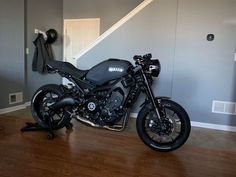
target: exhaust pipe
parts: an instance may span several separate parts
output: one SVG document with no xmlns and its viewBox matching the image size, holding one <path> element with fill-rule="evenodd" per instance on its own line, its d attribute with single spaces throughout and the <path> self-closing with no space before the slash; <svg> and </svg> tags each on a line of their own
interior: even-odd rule
<svg viewBox="0 0 236 177">
<path fill-rule="evenodd" d="M 57 110 L 67 106 L 74 106 L 80 104 L 80 102 L 72 97 L 65 97 L 63 98 L 62 98 L 59 100 L 54 104 L 50 107 L 50 109 L 55 110 Z"/>
</svg>

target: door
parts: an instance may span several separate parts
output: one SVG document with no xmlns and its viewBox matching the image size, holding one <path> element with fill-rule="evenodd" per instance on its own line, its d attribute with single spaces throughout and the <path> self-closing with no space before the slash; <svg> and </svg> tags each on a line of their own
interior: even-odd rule
<svg viewBox="0 0 236 177">
<path fill-rule="evenodd" d="M 77 61 L 78 59 L 74 56 L 77 56 L 81 51 L 87 47 L 92 43 L 99 37 L 100 33 L 100 19 L 98 18 L 94 18 L 92 19 L 82 19 L 68 20 L 64 20 L 64 61 L 72 63 L 73 65 L 77 67 Z M 72 82 L 70 82 L 65 78 L 63 78 L 63 84 L 66 85 Z"/>
<path fill-rule="evenodd" d="M 64 61 L 70 62 L 71 63 L 75 66 L 77 66 L 77 58 L 74 57 L 79 54 L 81 51 L 87 47 L 99 37 L 100 31 L 100 21 L 99 17 L 94 19 L 86 19 L 66 20 L 64 22 L 64 49 Z"/>
</svg>

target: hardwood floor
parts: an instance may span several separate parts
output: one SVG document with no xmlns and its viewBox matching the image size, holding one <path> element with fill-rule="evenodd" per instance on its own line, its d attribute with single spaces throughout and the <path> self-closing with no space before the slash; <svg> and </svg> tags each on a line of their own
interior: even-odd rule
<svg viewBox="0 0 236 177">
<path fill-rule="evenodd" d="M 201 129 L 193 129 L 190 139 L 182 148 L 170 153 L 163 153 L 154 151 L 145 146 L 138 137 L 135 131 L 135 128 L 132 122 L 125 132 L 119 133 L 96 129 L 87 127 L 78 123 L 74 123 L 73 131 L 66 132 L 65 128 L 56 132 L 57 137 L 53 141 L 47 140 L 47 132 L 33 132 L 21 133 L 20 130 L 26 121 L 33 121 L 27 109 L 12 114 L 0 115 L 0 177 L 83 177 L 153 177 L 236 177 L 236 146 L 227 148 L 227 140 L 229 145 L 235 145 L 236 137 L 236 133 L 220 132 L 216 132 L 217 136 L 217 142 L 213 139 L 209 139 L 208 134 L 203 135 L 201 132 L 208 132 L 213 137 L 212 131 Z M 226 139 L 221 138 L 226 136 Z"/>
</svg>

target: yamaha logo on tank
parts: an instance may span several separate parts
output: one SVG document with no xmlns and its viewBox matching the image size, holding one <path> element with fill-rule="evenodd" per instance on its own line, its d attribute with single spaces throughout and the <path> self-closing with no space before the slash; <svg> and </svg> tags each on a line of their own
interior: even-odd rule
<svg viewBox="0 0 236 177">
<path fill-rule="evenodd" d="M 113 67 L 109 67 L 108 71 L 111 72 L 123 72 L 125 70 L 123 68 Z"/>
</svg>

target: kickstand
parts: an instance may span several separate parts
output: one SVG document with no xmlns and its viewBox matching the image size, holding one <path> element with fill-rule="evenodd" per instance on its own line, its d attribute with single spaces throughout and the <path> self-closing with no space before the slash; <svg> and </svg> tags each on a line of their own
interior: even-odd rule
<svg viewBox="0 0 236 177">
<path fill-rule="evenodd" d="M 21 129 L 21 132 L 37 131 L 48 131 L 48 139 L 52 140 L 53 138 L 54 140 L 55 135 L 53 131 L 52 120 L 51 118 L 47 116 L 46 118 L 45 116 L 45 120 L 48 124 L 48 128 L 45 128 L 41 126 L 37 123 L 26 122 L 26 126 Z"/>
</svg>

